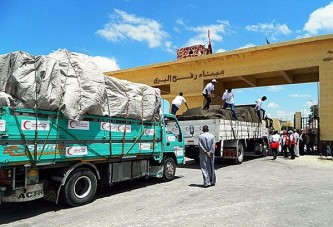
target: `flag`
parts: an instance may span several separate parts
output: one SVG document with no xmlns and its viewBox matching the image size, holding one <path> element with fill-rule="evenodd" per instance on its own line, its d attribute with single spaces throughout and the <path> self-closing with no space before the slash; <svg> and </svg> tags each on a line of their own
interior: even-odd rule
<svg viewBox="0 0 333 227">
<path fill-rule="evenodd" d="M 267 38 L 266 36 L 266 44 L 270 44 L 270 43 Z"/>
</svg>

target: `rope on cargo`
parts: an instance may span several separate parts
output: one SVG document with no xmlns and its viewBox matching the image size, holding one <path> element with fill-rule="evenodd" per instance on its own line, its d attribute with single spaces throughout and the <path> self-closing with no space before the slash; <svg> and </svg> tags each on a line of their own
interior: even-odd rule
<svg viewBox="0 0 333 227">
<path fill-rule="evenodd" d="M 109 131 L 109 155 L 110 159 L 112 155 L 112 134 L 111 125 L 112 123 L 111 114 L 109 102 L 108 94 L 106 90 L 106 89 L 105 87 L 106 101 L 107 99 L 108 111 L 108 115 Z"/>
<path fill-rule="evenodd" d="M 123 139 L 122 146 L 122 152 L 121 156 L 124 156 L 124 150 L 126 135 L 126 131 L 128 118 L 129 110 L 129 98 L 126 90 L 126 86 L 124 89 L 126 97 L 127 97 L 127 100 L 125 108 L 126 108 L 126 111 L 125 116 L 126 114 L 125 120 L 125 124 L 123 136 L 122 141 Z"/>
<path fill-rule="evenodd" d="M 25 152 L 28 156 L 30 163 L 32 166 L 35 165 L 32 154 L 31 153 L 28 146 L 26 138 L 21 128 L 17 118 L 15 108 L 13 112 L 14 118 L 15 120 L 20 133 L 21 137 L 22 138 L 24 142 Z"/>
<path fill-rule="evenodd" d="M 140 148 L 142 135 L 143 135 L 145 128 L 143 123 L 144 123 L 143 117 L 144 115 L 144 90 L 141 86 L 140 90 L 141 88 L 141 98 L 142 96 L 141 103 L 141 125 L 140 127 L 142 131 L 141 132 L 139 138 L 140 138 L 139 145 L 138 154 L 139 154 L 141 150 Z M 137 141 L 133 142 L 136 143 L 136 142 Z"/>
<path fill-rule="evenodd" d="M 35 128 L 34 145 L 34 162 L 36 165 L 37 160 L 38 142 L 38 124 L 37 107 L 38 92 L 37 87 L 37 72 L 36 61 L 35 57 L 33 57 L 34 61 L 34 68 L 35 86 L 35 102 L 34 106 L 35 120 Z"/>
<path fill-rule="evenodd" d="M 236 139 L 235 132 L 233 128 L 232 121 L 233 120 L 229 120 L 231 127 L 231 128 L 233 135 L 235 141 Z"/>
</svg>

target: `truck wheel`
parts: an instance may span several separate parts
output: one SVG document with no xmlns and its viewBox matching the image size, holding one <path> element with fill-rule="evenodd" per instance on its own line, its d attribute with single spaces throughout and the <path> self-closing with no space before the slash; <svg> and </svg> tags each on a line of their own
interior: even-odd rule
<svg viewBox="0 0 333 227">
<path fill-rule="evenodd" d="M 71 206 L 78 206 L 86 204 L 91 202 L 93 199 L 95 195 L 97 188 L 97 179 L 95 175 L 91 170 L 84 168 L 80 168 L 78 169 L 73 171 L 73 172 L 69 177 L 65 185 L 64 190 L 64 194 L 63 198 L 65 203 Z"/>
<path fill-rule="evenodd" d="M 166 157 L 164 161 L 163 176 L 162 178 L 165 182 L 173 180 L 175 175 L 176 169 L 176 167 L 174 159 L 170 157 Z"/>
<path fill-rule="evenodd" d="M 234 164 L 241 164 L 243 162 L 244 156 L 244 148 L 242 143 L 240 142 L 239 142 L 238 146 L 237 150 L 238 148 L 237 154 L 238 152 L 238 156 L 237 158 L 233 160 Z"/>
</svg>

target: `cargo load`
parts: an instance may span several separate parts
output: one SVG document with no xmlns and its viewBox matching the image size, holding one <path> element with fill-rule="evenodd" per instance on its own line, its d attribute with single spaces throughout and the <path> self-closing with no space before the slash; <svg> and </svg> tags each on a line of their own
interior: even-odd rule
<svg viewBox="0 0 333 227">
<path fill-rule="evenodd" d="M 160 98 L 160 90 L 143 84 L 133 83 L 128 81 L 106 76 L 102 72 L 93 61 L 91 57 L 83 54 L 71 52 L 64 50 L 59 50 L 47 55 L 34 56 L 28 53 L 21 51 L 0 55 L 0 91 L 9 94 L 17 101 L 16 108 L 33 108 L 43 110 L 49 110 L 53 111 L 58 110 L 64 114 L 66 118 L 77 121 L 82 119 L 85 114 L 126 118 L 145 120 L 159 119 Z"/>
</svg>

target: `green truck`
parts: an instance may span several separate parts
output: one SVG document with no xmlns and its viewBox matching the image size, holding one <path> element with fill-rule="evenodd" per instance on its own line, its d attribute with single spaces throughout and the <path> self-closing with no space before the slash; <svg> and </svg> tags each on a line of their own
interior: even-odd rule
<svg viewBox="0 0 333 227">
<path fill-rule="evenodd" d="M 87 115 L 80 121 L 69 120 L 59 111 L 37 110 L 33 108 L 12 108 L 5 106 L 0 107 L 0 202 L 23 202 L 43 198 L 57 203 L 62 202 L 71 206 L 78 206 L 89 203 L 93 200 L 98 187 L 142 177 L 157 177 L 169 182 L 175 177 L 176 165 L 184 164 L 184 139 L 181 129 L 175 116 L 170 114 L 161 114 L 159 120 L 142 121 L 138 119 L 120 118 L 105 116 Z M 175 127 L 179 129 L 177 135 L 167 129 Z"/>
</svg>

